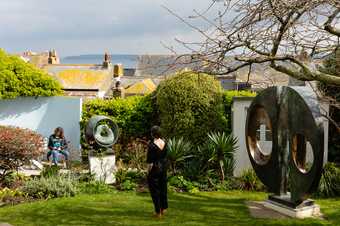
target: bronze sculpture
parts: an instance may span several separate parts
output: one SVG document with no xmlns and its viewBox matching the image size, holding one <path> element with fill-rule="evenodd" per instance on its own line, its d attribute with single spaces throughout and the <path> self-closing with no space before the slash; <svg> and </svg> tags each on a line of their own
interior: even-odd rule
<svg viewBox="0 0 340 226">
<path fill-rule="evenodd" d="M 86 126 L 85 131 L 85 138 L 87 143 L 92 146 L 92 148 L 96 150 L 98 149 L 105 148 L 110 149 L 117 142 L 119 134 L 119 129 L 116 123 L 110 118 L 105 116 L 100 115 L 96 115 L 92 117 L 91 117 Z"/>
<path fill-rule="evenodd" d="M 246 126 L 246 141 L 248 154 L 252 165 L 259 178 L 266 186 L 271 194 L 268 199 L 293 208 L 305 206 L 313 205 L 313 200 L 307 200 L 308 195 L 317 189 L 321 175 L 323 164 L 323 122 L 317 98 L 315 94 L 310 88 L 304 87 L 270 87 L 261 92 L 253 101 L 248 111 Z M 258 128 L 262 125 L 267 128 L 267 134 L 271 140 L 270 151 L 265 151 L 261 150 L 260 142 L 257 134 Z M 307 150 L 312 150 L 312 164 L 307 164 Z"/>
</svg>

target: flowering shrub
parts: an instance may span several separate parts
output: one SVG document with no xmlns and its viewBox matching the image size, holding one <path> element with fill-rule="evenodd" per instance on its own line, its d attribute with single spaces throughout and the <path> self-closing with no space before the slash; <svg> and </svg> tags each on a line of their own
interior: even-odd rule
<svg viewBox="0 0 340 226">
<path fill-rule="evenodd" d="M 23 129 L 15 127 L 0 126 L 0 167 L 1 171 L 0 176 L 0 182 L 8 172 L 18 169 L 22 165 L 39 156 L 43 153 L 43 137 L 37 133 L 33 131 L 27 129 Z"/>
</svg>

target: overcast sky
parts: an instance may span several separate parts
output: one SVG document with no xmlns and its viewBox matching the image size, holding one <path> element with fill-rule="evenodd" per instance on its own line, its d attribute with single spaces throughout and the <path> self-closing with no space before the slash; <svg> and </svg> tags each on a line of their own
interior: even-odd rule
<svg viewBox="0 0 340 226">
<path fill-rule="evenodd" d="M 193 9 L 203 10 L 209 6 L 212 0 L 52 0 L 0 0 L 0 47 L 11 53 L 27 50 L 40 51 L 55 48 L 61 56 L 108 52 L 119 54 L 155 54 L 170 53 L 160 44 L 163 42 L 169 45 L 175 45 L 174 37 L 186 40 L 197 40 L 200 36 L 160 6 L 165 5 L 182 16 L 187 17 L 193 14 Z"/>
</svg>

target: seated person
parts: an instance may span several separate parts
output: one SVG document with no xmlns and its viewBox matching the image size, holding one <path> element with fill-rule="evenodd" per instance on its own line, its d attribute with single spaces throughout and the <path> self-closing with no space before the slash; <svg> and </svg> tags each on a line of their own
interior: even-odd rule
<svg viewBox="0 0 340 226">
<path fill-rule="evenodd" d="M 63 128 L 59 127 L 55 129 L 54 134 L 53 134 L 49 137 L 48 146 L 49 150 L 47 154 L 47 158 L 48 162 L 49 160 L 52 155 L 52 160 L 53 164 L 57 165 L 58 163 L 59 158 L 59 154 L 63 155 L 65 158 L 66 162 L 68 161 L 69 153 L 67 150 L 67 144 L 66 140 L 64 136 L 64 132 Z"/>
</svg>

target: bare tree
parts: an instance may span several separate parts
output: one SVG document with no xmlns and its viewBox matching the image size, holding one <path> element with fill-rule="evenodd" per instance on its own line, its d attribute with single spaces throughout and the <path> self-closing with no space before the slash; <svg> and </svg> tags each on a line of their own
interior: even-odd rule
<svg viewBox="0 0 340 226">
<path fill-rule="evenodd" d="M 189 43 L 179 40 L 180 43 L 190 50 L 192 58 L 204 62 L 204 70 L 216 75 L 226 75 L 248 66 L 250 73 L 253 64 L 267 63 L 273 69 L 303 81 L 319 81 L 328 84 L 340 86 L 340 77 L 320 70 L 317 59 L 321 59 L 334 51 L 339 44 L 340 36 L 340 0 L 227 0 L 223 1 L 213 0 L 208 9 L 201 13 L 195 10 L 195 15 L 186 20 L 167 8 L 167 10 L 189 26 L 199 32 L 203 37 L 202 42 Z M 202 20 L 209 24 L 209 29 L 203 28 L 193 25 L 192 19 Z M 213 18 L 206 16 L 213 6 L 220 8 L 217 16 Z M 232 56 L 234 60 L 227 60 Z"/>
</svg>

